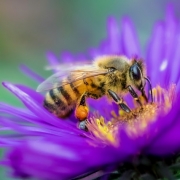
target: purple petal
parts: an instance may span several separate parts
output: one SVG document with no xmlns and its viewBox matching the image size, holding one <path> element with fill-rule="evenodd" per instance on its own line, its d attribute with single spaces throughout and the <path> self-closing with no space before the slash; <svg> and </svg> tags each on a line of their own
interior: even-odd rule
<svg viewBox="0 0 180 180">
<path fill-rule="evenodd" d="M 17 84 L 16 86 L 20 89 L 28 94 L 32 97 L 33 97 L 34 100 L 41 106 L 43 103 L 44 97 L 39 93 L 38 93 L 31 88 L 26 86 Z"/>
<path fill-rule="evenodd" d="M 90 54 L 90 58 L 91 56 L 93 60 L 94 59 L 98 56 L 100 56 L 100 53 L 98 49 L 96 48 L 90 48 L 88 51 L 89 56 Z"/>
<path fill-rule="evenodd" d="M 49 51 L 49 52 L 46 53 L 46 56 L 48 61 L 48 65 L 53 67 L 57 67 L 55 66 L 59 65 L 60 62 L 58 60 L 54 53 L 53 53 Z M 54 68 L 54 72 L 57 72 L 56 68 L 55 70 Z"/>
<path fill-rule="evenodd" d="M 108 41 L 106 40 L 102 40 L 100 44 L 99 49 L 100 55 L 108 55 L 109 53 L 108 45 Z"/>
<path fill-rule="evenodd" d="M 63 52 L 61 55 L 61 57 L 60 57 L 62 62 L 65 63 L 69 63 L 74 61 L 75 59 L 73 56 L 70 52 L 66 51 L 67 52 Z"/>
<path fill-rule="evenodd" d="M 176 91 L 179 95 L 180 89 L 180 80 L 179 80 L 176 85 Z"/>
<path fill-rule="evenodd" d="M 177 21 L 175 17 L 174 16 L 174 10 L 172 6 L 168 6 L 167 12 L 166 14 L 165 27 L 165 31 L 164 48 L 164 57 L 168 59 L 170 58 L 173 53 L 172 53 L 174 49 L 177 46 L 174 43 L 176 37 L 177 25 Z"/>
<path fill-rule="evenodd" d="M 159 65 L 159 70 L 158 74 L 160 75 L 159 82 L 161 84 L 169 85 L 167 84 L 169 84 L 168 80 L 170 79 L 170 75 L 168 71 L 172 71 L 174 69 L 171 69 L 172 67 L 173 62 L 175 62 L 173 58 L 174 56 L 175 49 L 177 46 L 177 44 L 175 42 L 177 38 L 177 21 L 175 17 L 174 16 L 174 11 L 172 7 L 173 6 L 168 6 L 167 12 L 166 14 L 165 25 L 164 34 L 164 38 L 163 42 L 164 50 L 163 58 L 160 64 Z"/>
<path fill-rule="evenodd" d="M 44 78 L 34 72 L 25 65 L 21 65 L 20 67 L 21 71 L 29 77 L 31 78 L 39 83 L 43 82 L 44 80 Z"/>
<path fill-rule="evenodd" d="M 174 44 L 175 46 L 173 50 L 172 49 L 172 53 L 173 53 L 170 61 L 169 62 L 169 69 L 168 73 L 170 74 L 170 82 L 177 83 L 179 79 L 180 75 L 179 67 L 180 65 L 180 50 L 179 52 L 180 46 L 180 23 L 179 21 L 178 28 L 178 33 L 177 31 L 176 36 Z"/>
<path fill-rule="evenodd" d="M 26 141 L 21 143 L 17 146 L 15 146 L 7 156 L 7 160 L 9 161 L 10 167 L 13 167 L 14 172 L 14 176 L 21 177 L 24 175 L 26 175 L 30 177 L 34 177 L 40 179 L 50 179 L 54 180 L 59 179 L 70 179 L 83 174 L 96 170 L 101 169 L 105 166 L 109 165 L 113 163 L 119 163 L 126 159 L 126 160 L 138 151 L 135 140 L 130 140 L 124 132 L 121 132 L 121 147 L 117 148 L 109 146 L 97 146 L 95 147 L 90 145 L 85 139 L 80 137 L 75 139 L 68 139 L 68 141 L 64 138 L 48 137 L 50 138 L 39 138 L 26 140 Z"/>
<path fill-rule="evenodd" d="M 0 117 L 0 123 L 3 127 L 7 127 L 12 128 L 10 129 L 20 133 L 25 134 L 29 134 L 29 133 L 25 127 L 24 129 L 24 127 L 14 123 L 11 121 L 9 119 Z M 43 131 L 41 130 L 39 134 L 38 131 L 31 131 L 30 134 L 33 135 L 42 134 Z"/>
<path fill-rule="evenodd" d="M 156 155 L 161 155 L 161 156 L 176 152 L 180 150 L 180 130 L 179 132 L 180 126 L 180 117 L 179 113 L 177 113 L 173 116 L 171 116 L 172 112 L 170 115 L 164 118 L 164 119 L 167 118 L 170 122 L 170 118 L 173 118 L 173 121 L 168 123 L 170 124 L 164 128 L 161 129 L 161 131 L 154 140 L 154 142 L 153 140 L 149 149 L 149 153 L 150 152 Z"/>
<path fill-rule="evenodd" d="M 76 55 L 76 59 L 80 62 L 82 61 L 83 62 L 87 62 L 87 59 L 85 55 L 81 53 L 80 53 Z"/>
<path fill-rule="evenodd" d="M 0 138 L 0 147 L 7 147 L 11 146 L 12 147 L 18 144 L 18 143 L 14 141 L 15 140 L 8 138 L 10 139 L 3 137 L 5 138 L 1 137 Z"/>
<path fill-rule="evenodd" d="M 0 112 L 7 113 L 9 115 L 16 116 L 14 117 L 18 117 L 22 120 L 20 122 L 13 118 L 8 117 L 7 120 L 8 121 L 13 122 L 15 124 L 20 123 L 26 125 L 27 125 L 27 122 L 31 122 L 30 126 L 35 125 L 39 126 L 40 128 L 44 129 L 49 133 L 53 135 L 61 135 L 62 132 L 67 132 L 69 131 L 65 131 L 56 127 L 51 126 L 47 123 L 44 123 L 43 120 L 39 119 L 38 117 L 33 115 L 31 112 L 27 111 L 23 110 L 25 109 L 15 108 L 6 104 L 2 103 L 0 105 Z M 11 126 L 10 127 L 13 129 Z"/>
<path fill-rule="evenodd" d="M 140 56 L 141 54 L 140 50 L 140 46 L 136 32 L 134 27 L 133 24 L 130 19 L 126 17 L 126 18 L 123 19 L 122 24 L 122 33 L 121 37 L 122 41 L 122 49 L 123 54 L 130 58 L 135 55 L 136 55 Z"/>
<path fill-rule="evenodd" d="M 157 73 L 158 73 L 158 68 L 160 67 L 160 63 L 162 62 L 164 50 L 163 48 L 164 32 L 164 24 L 161 22 L 160 22 L 156 24 L 154 29 L 153 32 L 151 39 L 150 37 L 150 42 L 148 46 L 147 55 L 147 59 L 146 63 L 148 68 L 149 68 L 148 75 L 148 77 L 149 75 L 153 85 L 154 86 L 159 83 L 159 78 L 156 77 L 159 77 Z"/>
<path fill-rule="evenodd" d="M 109 17 L 107 21 L 107 44 L 108 52 L 111 54 L 119 54 L 121 53 L 120 38 L 120 33 L 119 28 L 117 22 L 113 17 Z"/>
<path fill-rule="evenodd" d="M 26 174 L 26 175 L 31 177 L 35 177 L 39 179 L 50 179 L 54 180 L 59 179 L 70 179 L 74 177 L 95 169 L 99 168 L 105 164 L 115 161 L 115 153 L 108 157 L 107 156 L 107 152 L 111 153 L 111 151 L 107 151 L 106 148 L 95 148 L 90 146 L 81 139 L 77 140 L 75 145 L 71 140 L 68 141 L 58 140 L 52 139 L 45 139 L 33 140 L 27 141 L 14 148 L 8 156 L 8 158 L 11 163 L 11 165 L 14 169 L 14 174 L 18 176 L 22 177 L 22 174 Z M 89 155 L 93 155 L 93 158 L 89 158 Z"/>
<path fill-rule="evenodd" d="M 149 128 L 146 132 L 147 136 L 149 136 L 149 140 L 147 143 L 149 144 L 147 148 L 148 151 L 155 154 L 157 153 L 157 154 L 161 153 L 162 155 L 165 154 L 169 153 L 174 149 L 174 151 L 177 147 L 175 149 L 174 148 L 174 146 L 169 146 L 172 142 L 171 143 L 169 138 L 168 140 L 167 138 L 166 145 L 168 147 L 164 148 L 165 144 L 163 146 L 164 141 L 164 137 L 167 137 L 166 134 L 171 134 L 172 132 L 178 136 L 177 138 L 176 136 L 176 140 L 178 139 L 177 143 L 178 142 L 180 141 L 180 135 L 179 130 L 174 131 L 178 126 L 180 129 L 179 119 L 180 121 L 179 111 L 179 107 L 178 105 L 180 100 L 180 96 L 179 96 L 176 101 L 176 102 L 173 106 L 172 110 L 165 116 L 161 117 L 158 118 L 156 122 L 149 126 Z M 158 143 L 160 148 L 154 148 Z M 180 148 L 180 146 L 178 146 L 179 150 Z M 171 137 L 173 136 L 168 136 Z M 162 144 L 162 148 L 161 146 Z"/>
<path fill-rule="evenodd" d="M 108 97 L 104 97 L 98 100 L 90 99 L 89 98 L 88 103 L 92 110 L 92 112 L 96 112 L 101 116 L 105 117 L 107 119 L 105 120 L 110 120 L 111 116 L 112 118 L 111 112 L 114 111 L 116 113 L 118 113 L 119 108 L 117 104 L 110 102 L 111 101 L 106 98 Z"/>
<path fill-rule="evenodd" d="M 38 102 L 37 104 L 37 99 L 33 96 L 35 95 L 36 97 L 36 93 L 31 94 L 27 94 L 26 91 L 22 91 L 25 89 L 22 90 L 17 86 L 10 83 L 4 82 L 3 85 L 4 86 L 18 97 L 24 104 L 29 110 L 41 119 L 46 123 L 51 124 L 53 126 L 68 130 L 69 130 L 69 132 L 73 131 L 74 132 L 80 133 L 81 131 L 79 130 L 67 123 L 65 123 L 57 118 L 53 116 L 42 107 L 38 105 L 40 104 Z"/>
</svg>

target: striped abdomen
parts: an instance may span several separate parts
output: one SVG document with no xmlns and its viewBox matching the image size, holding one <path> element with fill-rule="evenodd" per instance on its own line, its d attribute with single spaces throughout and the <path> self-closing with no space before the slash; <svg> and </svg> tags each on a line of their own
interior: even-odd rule
<svg viewBox="0 0 180 180">
<path fill-rule="evenodd" d="M 49 111 L 57 116 L 62 118 L 68 116 L 72 111 L 72 110 L 75 106 L 77 101 L 81 95 L 82 93 L 80 89 L 76 87 L 75 88 L 75 84 L 71 83 L 54 89 L 52 89 L 48 92 L 47 93 L 44 102 L 44 107 L 49 110 Z"/>
</svg>

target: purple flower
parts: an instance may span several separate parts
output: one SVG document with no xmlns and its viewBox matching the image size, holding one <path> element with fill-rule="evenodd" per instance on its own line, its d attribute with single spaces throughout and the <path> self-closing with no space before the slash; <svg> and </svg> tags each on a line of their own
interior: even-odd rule
<svg viewBox="0 0 180 180">
<path fill-rule="evenodd" d="M 179 74 L 180 40 L 179 21 L 174 17 L 173 8 L 168 5 L 165 20 L 156 23 L 145 54 L 142 53 L 134 27 L 130 19 L 126 17 L 122 21 L 122 28 L 120 32 L 116 20 L 112 17 L 109 18 L 107 24 L 107 38 L 103 40 L 98 48 L 91 48 L 88 55 L 94 58 L 95 56 L 112 54 L 125 55 L 130 58 L 135 55 L 144 57 L 147 68 L 148 74 L 154 87 L 153 92 L 155 100 L 155 104 L 143 104 L 144 109 L 141 112 L 140 107 L 135 107 L 132 114 L 128 116 L 118 109 L 116 105 L 109 102 L 105 97 L 99 100 L 89 100 L 90 106 L 97 111 L 99 115 L 95 115 L 92 111 L 87 125 L 89 132 L 83 131 L 77 128 L 75 119 L 72 115 L 66 121 L 60 120 L 45 110 L 42 106 L 43 96 L 30 88 L 22 85 L 16 85 L 6 82 L 2 85 L 17 96 L 24 104 L 26 108 L 19 108 L 8 105 L 4 103 L 0 103 L 0 115 L 1 131 L 7 133 L 0 135 L 0 144 L 6 151 L 5 156 L 1 162 L 2 165 L 9 167 L 12 177 L 46 179 L 56 180 L 57 179 L 71 179 L 91 175 L 89 179 L 113 172 L 123 177 L 132 175 L 132 171 L 125 171 L 119 167 L 124 163 L 129 163 L 133 166 L 143 164 L 144 167 L 153 162 L 146 161 L 140 162 L 140 156 L 147 157 L 166 157 L 179 152 L 180 148 L 180 117 L 179 113 L 180 89 Z M 61 56 L 62 62 L 68 63 L 77 60 L 83 61 L 86 56 L 80 55 L 73 57 L 70 53 L 66 52 Z M 27 74 L 34 78 L 39 83 L 43 81 L 41 77 L 24 66 L 21 69 Z M 56 66 L 59 62 L 53 53 L 49 52 L 47 54 L 50 66 Z M 161 169 L 158 174 L 164 173 L 164 176 L 171 177 L 171 175 Z M 132 101 L 132 98 L 127 98 L 127 102 Z M 139 158 L 139 162 L 133 160 Z M 144 173 L 150 173 L 148 170 Z M 126 123 L 118 123 L 121 121 Z"/>
</svg>

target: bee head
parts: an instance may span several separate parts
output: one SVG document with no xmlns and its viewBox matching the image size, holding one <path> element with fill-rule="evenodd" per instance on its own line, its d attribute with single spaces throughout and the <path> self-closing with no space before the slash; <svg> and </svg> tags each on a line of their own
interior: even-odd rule
<svg viewBox="0 0 180 180">
<path fill-rule="evenodd" d="M 142 61 L 133 60 L 132 63 L 132 64 L 129 69 L 129 72 L 130 78 L 134 85 L 138 90 L 142 91 L 142 88 L 143 90 L 145 84 L 144 77 L 144 69 Z"/>
</svg>

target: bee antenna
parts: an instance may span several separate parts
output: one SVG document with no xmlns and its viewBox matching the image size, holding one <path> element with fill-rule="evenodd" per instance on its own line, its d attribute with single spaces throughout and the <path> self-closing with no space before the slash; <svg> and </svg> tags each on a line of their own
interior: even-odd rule
<svg viewBox="0 0 180 180">
<path fill-rule="evenodd" d="M 151 83 L 148 77 L 144 77 L 144 79 L 148 82 L 150 91 L 148 89 L 148 97 L 150 93 L 151 100 L 151 103 L 154 102 L 153 98 L 152 87 Z"/>
</svg>

